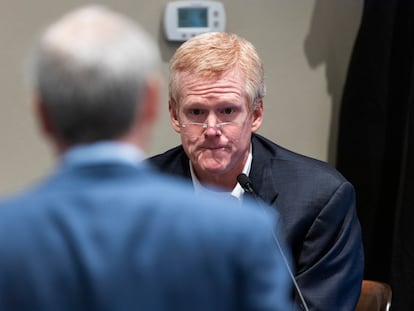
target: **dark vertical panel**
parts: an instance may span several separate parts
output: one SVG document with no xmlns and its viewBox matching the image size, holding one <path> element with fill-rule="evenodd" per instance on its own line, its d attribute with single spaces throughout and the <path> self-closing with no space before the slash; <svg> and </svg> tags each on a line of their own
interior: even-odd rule
<svg viewBox="0 0 414 311">
<path fill-rule="evenodd" d="M 340 116 L 338 142 L 337 167 L 355 186 L 357 194 L 357 207 L 362 227 L 366 258 L 365 278 L 383 281 L 391 283 L 395 296 L 395 306 L 393 310 L 414 310 L 412 293 L 409 298 L 404 289 L 410 278 L 404 271 L 411 271 L 414 264 L 412 249 L 414 233 L 413 204 L 410 194 L 414 191 L 413 177 L 414 155 L 412 151 L 414 143 L 413 127 L 409 117 L 413 106 L 412 94 L 414 71 L 414 1 L 404 0 L 366 0 L 360 29 L 355 43 L 343 96 Z M 409 299 L 412 305 L 407 305 L 405 299 Z M 404 306 L 396 300 L 405 301 Z M 413 290 L 411 272 L 411 292 Z M 413 224 L 409 225 L 408 216 Z"/>
</svg>

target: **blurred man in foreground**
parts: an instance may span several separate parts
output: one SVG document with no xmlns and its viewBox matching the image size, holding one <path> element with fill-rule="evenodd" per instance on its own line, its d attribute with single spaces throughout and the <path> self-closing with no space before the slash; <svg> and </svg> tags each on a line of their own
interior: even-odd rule
<svg viewBox="0 0 414 311">
<path fill-rule="evenodd" d="M 160 82 L 157 71 L 159 63 L 158 51 L 152 39 L 133 21 L 104 7 L 88 6 L 69 13 L 46 29 L 34 51 L 31 70 L 31 79 L 34 90 L 34 101 L 40 126 L 60 156 L 58 166 L 51 176 L 31 189 L 0 203 L 0 310 L 175 310 L 179 311 L 256 310 L 289 310 L 290 283 L 280 255 L 275 249 L 272 229 L 278 218 L 274 213 L 272 220 L 250 207 L 240 212 L 233 203 L 194 197 L 192 191 L 176 180 L 159 175 L 142 161 L 157 114 Z"/>
</svg>

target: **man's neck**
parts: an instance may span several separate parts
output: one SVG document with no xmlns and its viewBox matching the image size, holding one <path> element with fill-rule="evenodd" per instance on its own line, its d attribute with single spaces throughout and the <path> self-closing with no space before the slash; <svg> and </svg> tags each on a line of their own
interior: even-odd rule
<svg viewBox="0 0 414 311">
<path fill-rule="evenodd" d="M 202 172 L 200 173 L 196 171 L 194 171 L 198 180 L 202 185 L 206 185 L 213 186 L 226 190 L 230 191 L 236 186 L 237 182 L 237 178 L 238 174 L 240 174 L 242 170 L 242 166 L 233 171 L 225 174 L 214 174 Z"/>
</svg>

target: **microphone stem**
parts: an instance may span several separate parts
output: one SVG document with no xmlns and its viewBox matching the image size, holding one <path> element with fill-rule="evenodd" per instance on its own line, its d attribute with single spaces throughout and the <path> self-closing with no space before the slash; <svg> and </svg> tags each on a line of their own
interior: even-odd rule
<svg viewBox="0 0 414 311">
<path fill-rule="evenodd" d="M 294 288 L 300 300 L 300 307 L 305 311 L 309 311 L 308 307 L 304 298 L 291 269 L 290 268 L 288 260 L 285 254 L 277 236 L 274 230 L 272 232 L 273 238 L 277 246 L 282 257 L 289 274 L 294 286 Z M 253 196 L 257 204 L 261 207 L 263 212 L 267 214 L 267 210 L 264 204 L 266 204 L 262 200 L 257 194 L 252 185 L 248 176 L 244 174 L 240 174 L 237 179 L 239 183 L 245 192 Z"/>
</svg>

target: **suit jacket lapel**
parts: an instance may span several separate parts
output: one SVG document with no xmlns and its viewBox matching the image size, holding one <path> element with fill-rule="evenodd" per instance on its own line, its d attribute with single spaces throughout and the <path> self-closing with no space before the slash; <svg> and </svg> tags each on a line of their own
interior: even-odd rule
<svg viewBox="0 0 414 311">
<path fill-rule="evenodd" d="M 253 187 L 264 202 L 270 205 L 274 204 L 276 200 L 278 195 L 272 170 L 274 157 L 275 157 L 273 150 L 266 148 L 257 137 L 257 135 L 253 135 L 252 139 L 253 157 L 251 169 L 250 177 Z"/>
<path fill-rule="evenodd" d="M 178 152 L 178 156 L 172 157 L 170 157 L 171 161 L 169 164 L 170 169 L 171 168 L 170 172 L 174 174 L 175 175 L 191 180 L 191 174 L 189 164 L 189 159 L 184 151 L 183 147 L 181 146 L 180 145 Z"/>
</svg>

